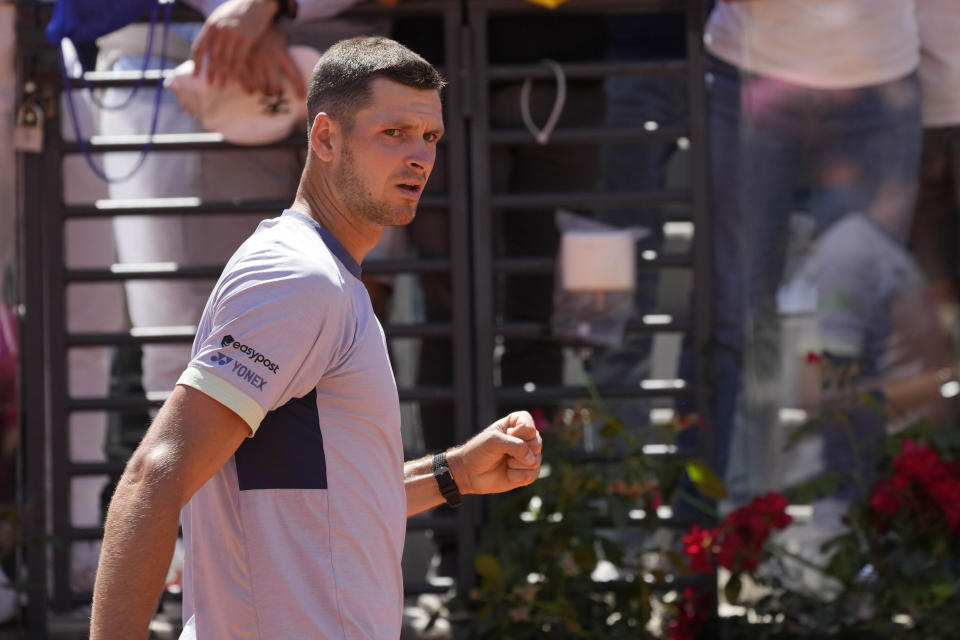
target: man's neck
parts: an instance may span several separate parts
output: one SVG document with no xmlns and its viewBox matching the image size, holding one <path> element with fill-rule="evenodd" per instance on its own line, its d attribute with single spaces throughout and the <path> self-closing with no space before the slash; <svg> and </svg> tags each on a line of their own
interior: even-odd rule
<svg viewBox="0 0 960 640">
<path fill-rule="evenodd" d="M 360 264 L 365 256 L 378 242 L 383 228 L 360 218 L 346 209 L 341 202 L 331 196 L 332 191 L 329 184 L 318 185 L 307 179 L 305 174 L 298 188 L 297 194 L 291 209 L 308 216 L 316 221 L 339 241 L 350 255 Z"/>
</svg>

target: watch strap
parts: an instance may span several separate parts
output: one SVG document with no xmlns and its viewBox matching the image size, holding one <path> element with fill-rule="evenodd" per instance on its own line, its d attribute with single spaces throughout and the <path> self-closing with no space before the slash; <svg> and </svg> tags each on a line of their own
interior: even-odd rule
<svg viewBox="0 0 960 640">
<path fill-rule="evenodd" d="M 448 506 L 456 508 L 462 504 L 462 496 L 458 488 L 447 463 L 445 451 L 434 455 L 433 460 L 433 474 L 437 482 L 440 491 Z"/>
</svg>

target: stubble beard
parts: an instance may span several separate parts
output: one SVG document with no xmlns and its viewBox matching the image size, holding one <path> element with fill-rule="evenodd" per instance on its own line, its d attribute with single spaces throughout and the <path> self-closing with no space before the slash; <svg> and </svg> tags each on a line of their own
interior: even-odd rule
<svg viewBox="0 0 960 640">
<path fill-rule="evenodd" d="M 344 147 L 342 160 L 335 176 L 337 187 L 342 195 L 345 203 L 366 220 L 381 226 L 400 226 L 409 224 L 414 218 L 416 211 L 416 204 L 393 206 L 376 200 L 363 184 L 356 167 L 354 156 L 348 147 Z"/>
</svg>

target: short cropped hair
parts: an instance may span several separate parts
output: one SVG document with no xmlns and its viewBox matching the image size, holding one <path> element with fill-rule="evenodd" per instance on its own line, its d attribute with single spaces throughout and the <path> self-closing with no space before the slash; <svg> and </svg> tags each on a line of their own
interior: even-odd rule
<svg viewBox="0 0 960 640">
<path fill-rule="evenodd" d="M 439 72 L 422 57 L 406 47 L 388 38 L 382 37 L 356 37 L 340 41 L 333 45 L 323 54 L 314 68 L 310 81 L 306 100 L 310 127 L 318 113 L 325 112 L 348 129 L 352 127 L 355 113 L 369 105 L 371 97 L 370 83 L 374 78 L 383 77 L 412 88 L 441 91 L 446 82 Z"/>
</svg>

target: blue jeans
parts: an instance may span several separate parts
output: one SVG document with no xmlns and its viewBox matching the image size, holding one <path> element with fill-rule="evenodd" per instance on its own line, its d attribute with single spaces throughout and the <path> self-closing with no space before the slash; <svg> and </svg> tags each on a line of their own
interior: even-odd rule
<svg viewBox="0 0 960 640">
<path fill-rule="evenodd" d="M 711 405 L 714 447 L 713 464 L 722 475 L 726 470 L 734 419 L 739 400 L 745 348 L 749 348 L 756 376 L 776 375 L 778 334 L 775 294 L 783 275 L 789 217 L 801 187 L 808 191 L 810 212 L 823 228 L 851 211 L 868 214 L 899 242 L 905 242 L 910 223 L 920 157 L 921 125 L 918 78 L 915 73 L 894 81 L 856 89 L 831 90 L 813 89 L 742 71 L 717 59 L 710 59 L 708 79 L 708 116 L 711 162 L 711 338 L 707 378 L 713 386 Z M 683 438 L 688 446 L 697 434 L 686 433 Z M 689 349 L 686 370 L 692 371 Z"/>
</svg>

